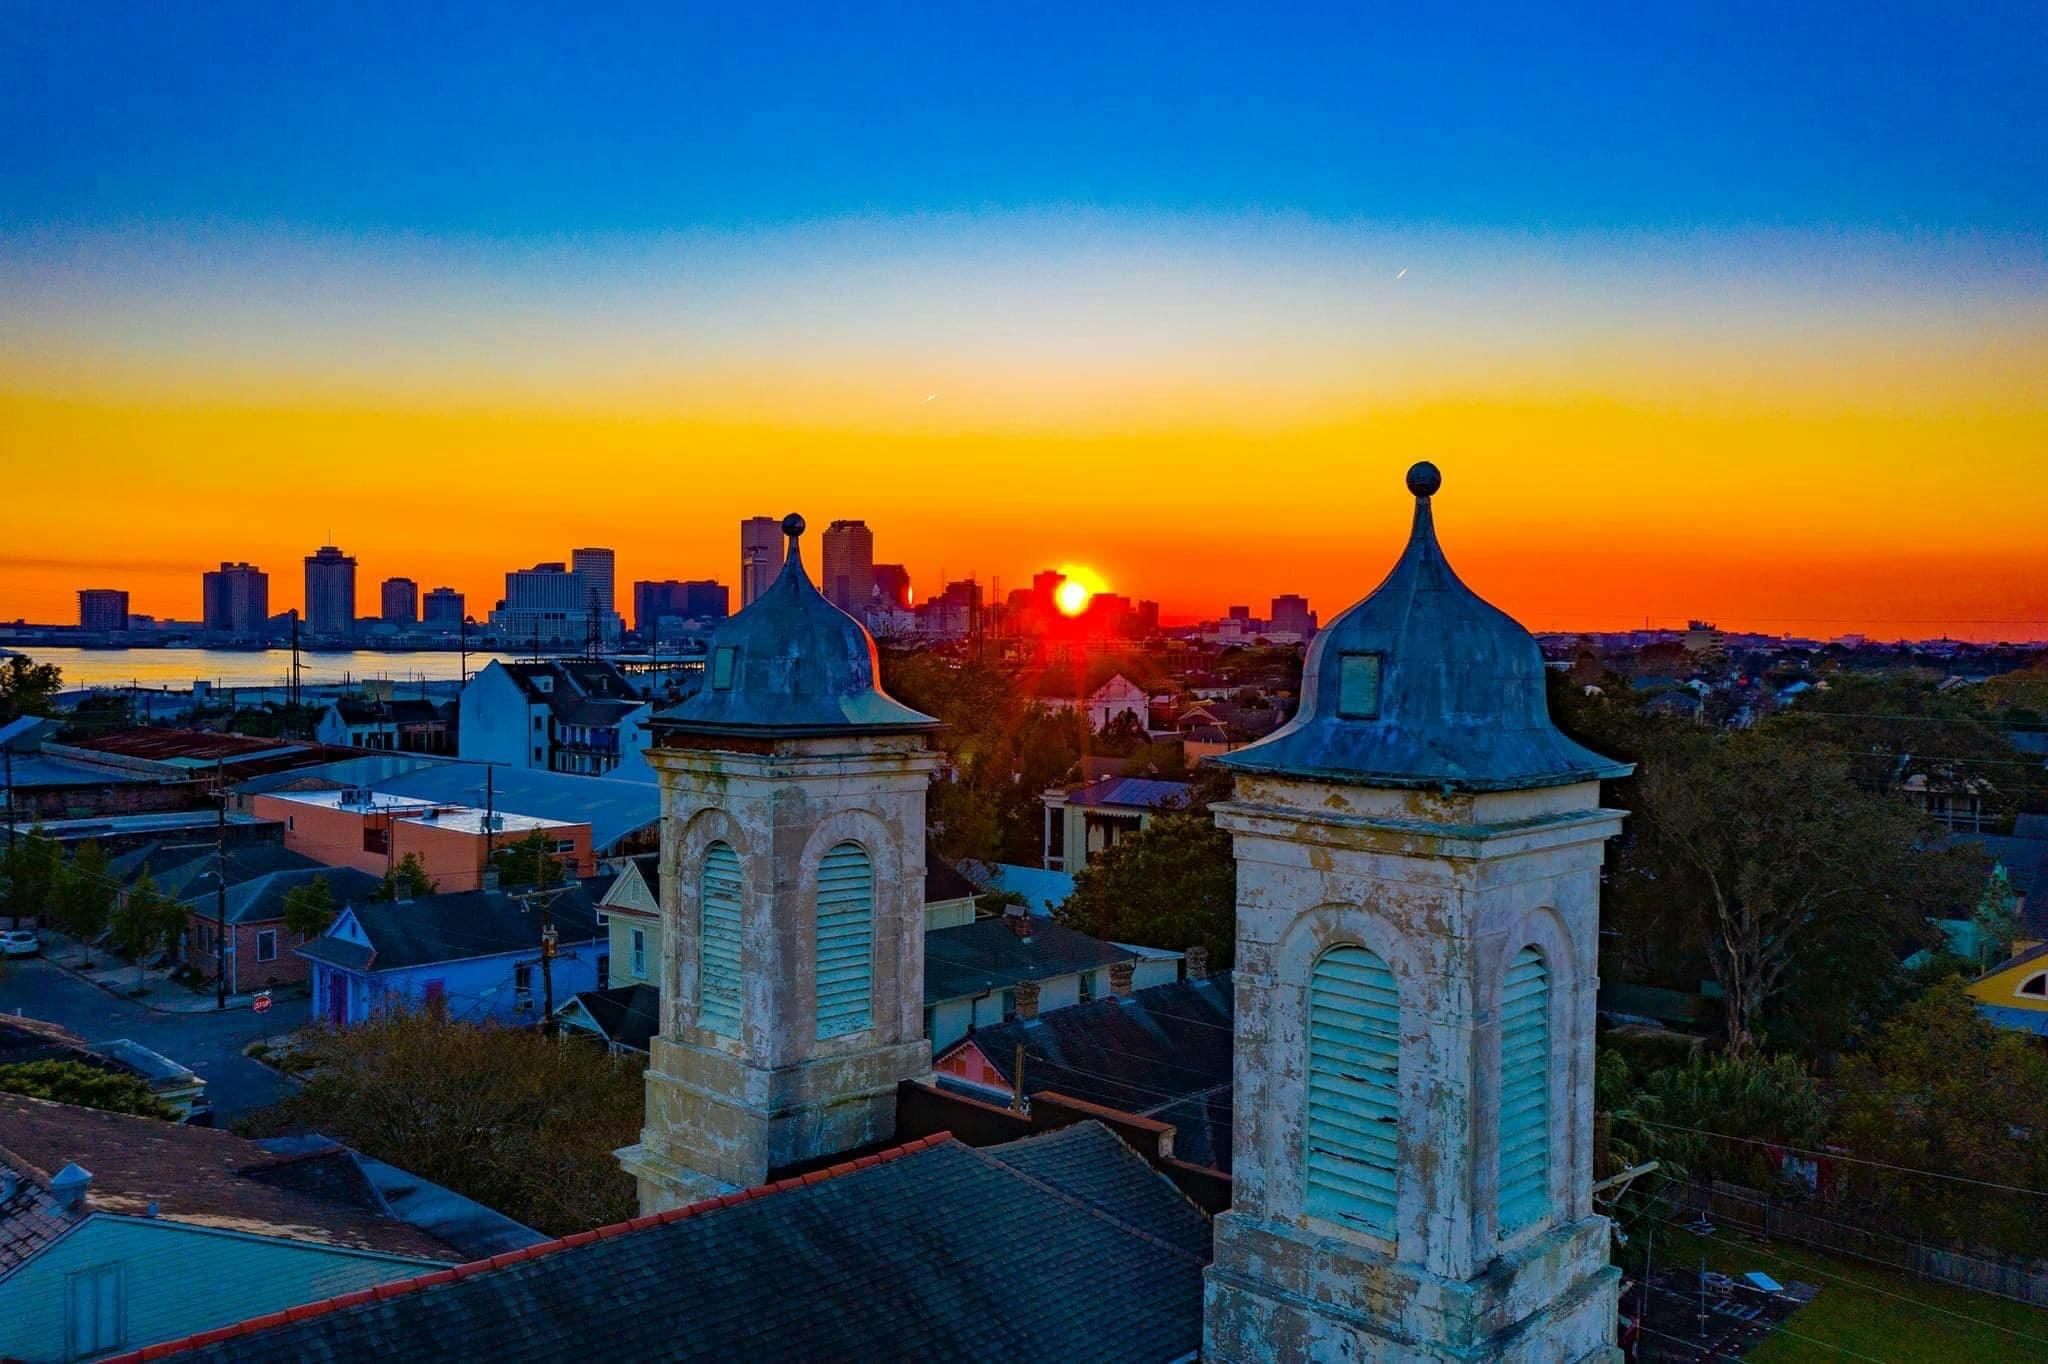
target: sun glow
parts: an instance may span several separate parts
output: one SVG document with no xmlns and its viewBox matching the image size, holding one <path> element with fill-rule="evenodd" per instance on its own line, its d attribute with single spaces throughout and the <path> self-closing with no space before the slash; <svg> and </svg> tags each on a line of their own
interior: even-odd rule
<svg viewBox="0 0 2048 1364">
<path fill-rule="evenodd" d="M 1061 612 L 1070 617 L 1080 615 L 1086 608 L 1093 593 L 1085 584 L 1070 578 L 1060 584 L 1055 593 L 1055 603 Z"/>
</svg>

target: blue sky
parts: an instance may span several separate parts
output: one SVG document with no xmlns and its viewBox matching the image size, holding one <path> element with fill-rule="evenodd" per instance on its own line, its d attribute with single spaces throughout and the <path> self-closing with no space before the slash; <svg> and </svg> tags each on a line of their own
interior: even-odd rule
<svg viewBox="0 0 2048 1364">
<path fill-rule="evenodd" d="M 12 229 L 220 222 L 507 239 L 1061 206 L 1195 213 L 1290 212 L 1327 220 L 1555 230 L 1758 226 L 2039 235 L 2048 217 L 2048 7 L 2037 3 L 1548 6 L 1299 6 L 643 7 L 148 5 L 39 2 L 11 7 L 0 49 L 9 78 L 0 82 L 0 224 Z"/>
</svg>

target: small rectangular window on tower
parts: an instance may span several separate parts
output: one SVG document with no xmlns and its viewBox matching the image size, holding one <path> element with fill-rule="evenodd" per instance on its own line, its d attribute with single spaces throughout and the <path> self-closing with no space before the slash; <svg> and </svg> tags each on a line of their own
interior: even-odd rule
<svg viewBox="0 0 2048 1364">
<path fill-rule="evenodd" d="M 1338 713 L 1341 719 L 1377 719 L 1379 714 L 1382 654 L 1375 653 L 1347 653 L 1340 655 Z"/>
<path fill-rule="evenodd" d="M 710 681 L 711 689 L 715 691 L 731 690 L 732 680 L 737 650 L 736 646 L 723 646 L 714 651 L 711 668 Z"/>
</svg>

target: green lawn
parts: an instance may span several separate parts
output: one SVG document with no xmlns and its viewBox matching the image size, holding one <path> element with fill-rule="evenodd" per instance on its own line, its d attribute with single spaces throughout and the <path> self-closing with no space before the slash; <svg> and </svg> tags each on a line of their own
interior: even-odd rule
<svg viewBox="0 0 2048 1364">
<path fill-rule="evenodd" d="M 1805 1364 L 1863 1358 L 1894 1364 L 1954 1364 L 1961 1361 L 2007 1361 L 2048 1358 L 2048 1312 L 1998 1297 L 1942 1286 L 1855 1259 L 1820 1254 L 1789 1242 L 1761 1242 L 1724 1229 L 1707 1238 L 1693 1237 L 1665 1224 L 1657 1229 L 1655 1252 L 1659 1264 L 1696 1263 L 1703 1252 L 1710 1267 L 1731 1275 L 1758 1269 L 1781 1281 L 1800 1280 L 1821 1286 L 1820 1298 L 1797 1313 L 1749 1358 L 1761 1364 Z"/>
</svg>

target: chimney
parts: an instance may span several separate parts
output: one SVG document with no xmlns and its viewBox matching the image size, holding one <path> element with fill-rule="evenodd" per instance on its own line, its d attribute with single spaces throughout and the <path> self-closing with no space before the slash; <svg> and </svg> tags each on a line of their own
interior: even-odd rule
<svg viewBox="0 0 2048 1364">
<path fill-rule="evenodd" d="M 1034 1021 L 1038 1015 L 1041 984 L 1035 981 L 1021 981 L 1012 986 L 1015 1014 L 1018 1021 Z"/>
<path fill-rule="evenodd" d="M 50 1190 L 63 1210 L 70 1212 L 83 1212 L 93 1176 L 75 1163 L 69 1163 L 51 1179 Z"/>
<path fill-rule="evenodd" d="M 1029 912 L 1022 906 L 1011 905 L 1005 907 L 1003 917 L 1005 923 L 1018 938 L 1026 942 L 1030 941 L 1032 932 Z"/>
<path fill-rule="evenodd" d="M 1185 952 L 1186 979 L 1190 981 L 1200 981 L 1208 978 L 1208 956 L 1206 948 L 1201 946 L 1190 946 Z"/>
<path fill-rule="evenodd" d="M 1119 998 L 1128 998 L 1132 996 L 1135 967 L 1135 960 L 1127 959 L 1110 963 L 1108 968 L 1111 996 Z"/>
</svg>

